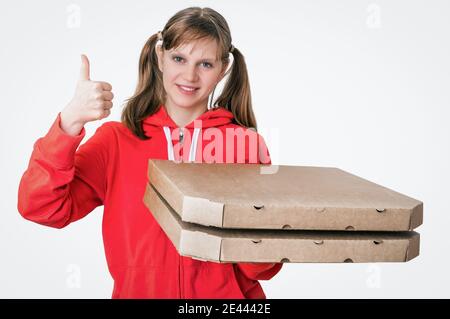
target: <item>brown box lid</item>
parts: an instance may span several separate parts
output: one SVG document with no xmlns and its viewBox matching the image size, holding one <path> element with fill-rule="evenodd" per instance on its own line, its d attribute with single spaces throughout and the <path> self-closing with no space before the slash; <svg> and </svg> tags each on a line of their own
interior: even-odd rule
<svg viewBox="0 0 450 319">
<path fill-rule="evenodd" d="M 269 230 L 253 229 L 249 230 L 223 229 L 183 222 L 178 215 L 152 185 L 148 183 L 143 201 L 176 248 L 180 255 L 192 257 L 198 259 L 219 262 L 284 262 L 307 263 L 331 263 L 354 262 L 358 263 L 373 262 L 404 262 L 410 260 L 419 255 L 419 234 L 413 231 L 403 232 L 365 232 L 285 230 Z"/>
<path fill-rule="evenodd" d="M 265 229 L 341 230 L 376 231 L 409 231 L 422 224 L 423 214 L 423 203 L 417 200 L 344 171 L 338 168 L 251 164 L 187 163 L 177 163 L 170 161 L 149 159 L 148 180 L 167 201 L 183 221 L 222 228 Z"/>
</svg>

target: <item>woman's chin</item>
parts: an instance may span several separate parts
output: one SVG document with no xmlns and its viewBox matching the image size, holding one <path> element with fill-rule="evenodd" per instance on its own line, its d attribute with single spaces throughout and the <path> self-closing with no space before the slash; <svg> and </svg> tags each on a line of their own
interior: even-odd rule
<svg viewBox="0 0 450 319">
<path fill-rule="evenodd" d="M 172 99 L 175 105 L 178 107 L 185 109 L 189 109 L 194 108 L 199 105 L 199 101 L 196 99 L 197 100 L 182 98 L 178 98 L 176 99 Z"/>
</svg>

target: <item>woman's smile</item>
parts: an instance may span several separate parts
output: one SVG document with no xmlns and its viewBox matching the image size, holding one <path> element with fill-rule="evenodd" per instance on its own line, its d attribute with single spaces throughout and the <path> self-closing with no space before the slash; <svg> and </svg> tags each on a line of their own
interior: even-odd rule
<svg viewBox="0 0 450 319">
<path fill-rule="evenodd" d="M 181 93 L 185 95 L 194 95 L 195 93 L 199 88 L 188 86 L 187 86 L 176 84 L 176 85 Z"/>
</svg>

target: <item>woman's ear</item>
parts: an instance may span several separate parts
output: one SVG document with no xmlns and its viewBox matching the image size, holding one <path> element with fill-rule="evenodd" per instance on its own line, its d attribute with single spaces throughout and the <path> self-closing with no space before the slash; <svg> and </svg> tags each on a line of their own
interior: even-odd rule
<svg viewBox="0 0 450 319">
<path fill-rule="evenodd" d="M 161 72 L 163 72 L 163 56 L 162 47 L 161 45 L 157 45 L 155 49 L 156 51 L 158 63 L 158 67 Z"/>
</svg>

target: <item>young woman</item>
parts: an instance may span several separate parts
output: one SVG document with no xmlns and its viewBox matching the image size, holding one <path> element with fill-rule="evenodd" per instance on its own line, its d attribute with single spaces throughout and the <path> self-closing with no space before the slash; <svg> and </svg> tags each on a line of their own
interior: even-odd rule
<svg viewBox="0 0 450 319">
<path fill-rule="evenodd" d="M 256 124 L 251 104 L 250 89 L 244 56 L 233 45 L 228 25 L 224 18 L 213 9 L 193 7 L 178 12 L 168 21 L 163 30 L 151 36 L 142 49 L 139 64 L 139 78 L 135 93 L 126 103 L 120 123 L 112 121 L 104 123 L 89 140 L 78 148 L 85 134 L 84 126 L 87 122 L 102 119 L 110 114 L 113 96 L 110 83 L 89 80 L 89 63 L 86 56 L 82 56 L 81 73 L 74 97 L 57 117 L 47 134 L 36 141 L 28 167 L 21 180 L 18 197 L 18 209 L 23 217 L 40 224 L 60 228 L 82 218 L 98 206 L 104 205 L 103 226 L 104 247 L 109 269 L 114 281 L 113 298 L 266 298 L 258 281 L 271 279 L 281 269 L 282 263 L 218 263 L 201 261 L 179 255 L 170 241 L 143 203 L 146 183 L 148 158 L 204 162 L 222 162 L 266 163 L 270 160 L 262 139 L 256 131 Z M 212 107 L 208 108 L 209 96 L 212 102 L 215 87 L 226 74 L 229 66 L 230 75 L 221 94 Z M 259 142 L 255 153 L 251 143 L 231 143 L 243 137 L 246 142 L 256 137 Z M 229 132 L 240 131 L 230 141 Z M 230 52 L 234 57 L 230 65 Z"/>
</svg>

